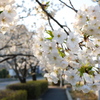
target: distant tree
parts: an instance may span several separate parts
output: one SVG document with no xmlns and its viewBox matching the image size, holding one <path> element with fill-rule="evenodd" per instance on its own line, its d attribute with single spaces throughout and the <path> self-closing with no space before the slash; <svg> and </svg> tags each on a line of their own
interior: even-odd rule
<svg viewBox="0 0 100 100">
<path fill-rule="evenodd" d="M 9 74 L 8 70 L 4 68 L 5 69 L 1 69 L 0 72 L 0 78 L 7 78 Z"/>
<path fill-rule="evenodd" d="M 27 74 L 29 69 L 33 70 L 33 67 L 29 65 L 31 65 L 31 63 L 32 63 L 36 64 L 38 61 L 36 57 L 35 58 L 34 53 L 32 49 L 33 49 L 32 47 L 34 43 L 33 41 L 33 37 L 34 33 L 28 31 L 26 27 L 23 25 L 19 25 L 12 31 L 10 32 L 12 33 L 6 33 L 5 35 L 1 34 L 1 41 L 0 41 L 2 45 L 0 45 L 1 46 L 0 49 L 0 63 L 3 63 L 5 60 L 8 64 L 9 62 L 10 67 L 14 70 L 21 83 L 25 83 L 26 81 Z M 7 63 L 6 66 L 8 66 Z"/>
</svg>

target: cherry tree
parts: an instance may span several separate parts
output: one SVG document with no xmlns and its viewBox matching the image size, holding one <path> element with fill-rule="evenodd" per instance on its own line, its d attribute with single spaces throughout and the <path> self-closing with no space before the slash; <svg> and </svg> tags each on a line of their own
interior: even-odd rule
<svg viewBox="0 0 100 100">
<path fill-rule="evenodd" d="M 40 26 L 36 31 L 36 36 L 34 39 L 34 44 L 32 47 L 36 57 L 38 58 L 40 62 L 39 63 L 40 65 L 46 68 L 46 69 L 49 73 L 44 74 L 46 78 L 47 76 L 48 81 L 56 83 L 63 77 L 64 81 L 72 84 L 73 89 L 80 90 L 81 90 L 86 93 L 90 91 L 90 90 L 95 91 L 97 91 L 99 86 L 100 74 L 99 72 L 100 68 L 100 50 L 99 52 L 100 46 L 100 32 L 99 34 L 100 26 L 100 16 L 99 12 L 100 13 L 99 9 L 100 9 L 99 5 L 98 5 L 84 6 L 77 10 L 74 6 L 71 0 L 68 1 L 58 0 L 58 2 L 52 1 L 52 0 L 44 2 L 39 1 L 39 0 L 32 1 L 38 4 L 35 7 L 35 11 L 37 19 L 41 19 L 36 22 L 36 24 Z M 76 13 L 75 14 L 74 20 L 75 19 L 72 23 L 72 25 L 73 29 L 67 26 L 66 21 L 61 22 L 57 20 L 57 15 L 58 11 L 60 11 L 66 7 L 69 8 Z M 7 20 L 5 25 L 5 21 L 6 17 L 3 17 L 3 20 L 2 18 L 5 14 L 4 13 L 9 7 L 6 10 L 6 5 L 10 4 L 11 5 L 13 4 L 13 0 L 8 0 L 7 2 L 3 1 L 2 1 L 1 5 L 3 5 L 3 10 L 1 10 L 1 24 L 2 25 L 1 30 L 3 29 L 2 33 L 5 33 L 5 29 L 7 30 L 9 26 L 11 26 L 15 25 L 16 21 L 14 18 L 15 18 L 15 13 L 12 19 L 7 16 Z M 22 60 L 22 64 L 26 66 L 26 56 L 24 59 L 18 58 L 18 60 L 14 59 L 15 62 L 18 62 L 15 66 L 21 66 L 21 64 L 19 63 L 19 59 Z M 13 58 L 18 57 L 18 53 L 17 55 L 13 54 L 9 55 L 8 53 L 7 58 L 1 60 L 2 63 L 5 59 L 7 60 Z M 98 3 L 99 4 L 99 0 L 93 0 L 93 1 Z M 5 55 L 1 55 L 1 57 L 5 57 Z M 8 29 L 12 29 L 14 28 L 10 28 Z M 30 15 L 30 13 L 27 14 Z"/>
<path fill-rule="evenodd" d="M 38 60 L 34 55 L 32 49 L 31 49 L 34 43 L 33 40 L 33 34 L 35 33 L 29 32 L 28 31 L 24 25 L 17 25 L 13 31 L 13 32 L 11 31 L 10 33 L 6 33 L 3 35 L 2 33 L 1 39 L 2 37 L 1 44 L 2 44 L 1 47 L 0 53 L 1 61 L 0 61 L 1 63 L 5 61 L 9 64 L 11 68 L 15 71 L 17 76 L 22 83 L 25 83 L 26 81 L 27 74 L 29 69 L 31 69 L 32 79 L 35 80 L 36 80 L 36 68 L 38 64 Z"/>
<path fill-rule="evenodd" d="M 40 65 L 46 68 L 49 72 L 44 75 L 49 80 L 47 81 L 57 83 L 59 79 L 60 81 L 60 76 L 62 76 L 66 83 L 67 82 L 72 84 L 73 89 L 77 90 L 81 90 L 86 93 L 90 91 L 90 90 L 95 91 L 97 91 L 99 86 L 100 74 L 99 72 L 100 68 L 100 50 L 99 52 L 100 46 L 100 31 L 99 33 L 100 27 L 100 12 L 99 10 L 100 8 L 98 4 L 94 6 L 95 5 L 87 6 L 85 5 L 78 10 L 76 9 L 75 8 L 71 1 L 72 0 L 69 0 L 69 3 L 61 0 L 59 0 L 60 5 L 56 8 L 62 8 L 67 7 L 71 9 L 71 10 L 75 12 L 75 16 L 74 19 L 76 19 L 72 22 L 73 30 L 69 28 L 67 24 L 62 24 L 56 19 L 57 11 L 58 10 L 54 10 L 54 12 L 51 11 L 55 5 L 54 5 L 52 0 L 49 2 L 41 2 L 38 0 L 35 1 L 38 3 L 36 11 L 37 15 L 41 16 L 42 21 L 40 23 L 42 22 L 41 26 L 37 30 L 37 37 L 35 37 L 35 44 L 33 47 L 34 52 L 35 50 L 35 55 L 40 61 Z M 56 26 L 58 25 L 59 27 Z"/>
<path fill-rule="evenodd" d="M 33 46 L 33 41 L 32 39 L 33 33 L 29 33 L 25 26 L 23 25 L 17 25 L 17 23 L 18 19 L 15 5 L 15 1 L 13 0 L 2 0 L 0 3 L 0 34 L 1 38 L 0 43 L 0 63 L 4 63 L 2 62 L 6 61 L 8 62 L 3 64 L 6 64 L 8 67 L 7 63 L 9 63 L 12 68 L 13 68 L 17 75 L 17 76 L 22 83 L 26 82 L 26 78 L 28 69 L 31 68 L 32 71 L 33 69 L 32 70 L 33 66 L 36 70 L 36 65 L 38 64 L 38 60 L 37 59 L 33 54 L 32 50 L 31 49 L 32 44 Z M 34 75 L 32 75 L 32 76 L 34 80 Z M 31 65 L 33 64 L 34 66 Z"/>
</svg>

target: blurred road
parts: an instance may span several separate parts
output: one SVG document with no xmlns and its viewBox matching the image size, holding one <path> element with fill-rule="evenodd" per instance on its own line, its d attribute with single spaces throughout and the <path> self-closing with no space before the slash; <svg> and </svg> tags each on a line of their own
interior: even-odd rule
<svg viewBox="0 0 100 100">
<path fill-rule="evenodd" d="M 43 96 L 42 94 L 41 100 L 68 100 L 68 98 L 65 92 L 65 88 L 55 87 L 49 87 L 45 94 Z"/>
</svg>

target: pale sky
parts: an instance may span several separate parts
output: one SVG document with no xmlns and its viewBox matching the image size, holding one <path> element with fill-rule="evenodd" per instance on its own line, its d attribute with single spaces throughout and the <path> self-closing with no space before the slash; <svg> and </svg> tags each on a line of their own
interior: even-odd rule
<svg viewBox="0 0 100 100">
<path fill-rule="evenodd" d="M 74 11 L 66 7 L 65 6 L 65 10 L 61 10 L 63 11 L 59 12 L 59 16 L 57 16 L 57 18 L 60 22 L 61 24 L 63 20 L 61 20 L 62 18 L 63 15 L 64 17 L 64 21 L 65 19 L 67 24 L 71 29 L 72 27 L 71 23 L 73 22 L 75 14 L 76 14 Z M 95 5 L 98 3 L 94 3 L 90 0 L 71 0 L 73 5 L 75 8 L 75 9 L 79 10 L 78 9 L 84 5 L 89 5 L 87 6 Z M 65 1 L 66 1 L 67 0 L 65 0 Z M 68 0 L 68 1 L 69 1 L 70 0 Z"/>
<path fill-rule="evenodd" d="M 65 10 L 64 10 L 58 13 L 59 14 L 59 16 L 57 16 L 57 20 L 60 22 L 63 23 L 62 17 L 63 19 L 66 20 L 67 24 L 71 23 L 75 15 L 75 12 L 70 9 L 66 7 L 64 8 Z M 96 5 L 96 3 L 94 3 L 91 0 L 71 0 L 72 1 L 72 3 L 74 6 L 78 10 L 80 7 L 83 6 L 85 3 L 86 5 Z M 24 24 L 26 24 L 27 26 L 30 27 L 30 25 L 32 25 L 34 21 L 36 21 L 36 17 L 35 16 L 31 16 L 24 21 Z M 25 5 L 26 7 L 33 6 L 35 5 L 30 2 L 31 0 L 27 0 L 25 1 L 26 3 Z M 21 4 L 21 2 L 22 0 L 16 0 L 18 3 Z M 59 0 L 53 0 L 56 3 L 56 1 L 59 1 Z M 62 0 L 62 1 L 69 1 L 69 0 Z M 40 24 L 38 20 L 37 23 Z M 45 1 L 45 0 L 42 0 L 42 1 Z M 47 0 L 47 1 L 50 1 L 50 0 Z M 24 13 L 21 13 L 24 14 Z M 27 2 L 27 1 L 29 1 Z M 34 0 L 33 0 L 34 1 Z M 41 0 L 40 0 L 41 1 Z"/>
</svg>

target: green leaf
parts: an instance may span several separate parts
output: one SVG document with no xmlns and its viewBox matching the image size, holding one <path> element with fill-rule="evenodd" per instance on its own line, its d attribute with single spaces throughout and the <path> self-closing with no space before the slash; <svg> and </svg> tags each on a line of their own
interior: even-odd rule
<svg viewBox="0 0 100 100">
<path fill-rule="evenodd" d="M 92 70 L 92 68 L 94 67 L 90 66 L 89 65 L 88 70 Z"/>
<path fill-rule="evenodd" d="M 83 66 L 78 70 L 80 73 L 81 78 L 83 75 L 84 72 L 85 74 L 85 67 Z"/>
<path fill-rule="evenodd" d="M 49 5 L 50 6 L 49 2 L 50 4 L 50 1 L 49 1 L 44 4 L 43 2 L 43 6 L 45 10 L 48 9 Z"/>
<path fill-rule="evenodd" d="M 48 33 L 53 39 L 54 36 L 52 31 L 48 30 L 46 30 L 47 35 Z"/>
<path fill-rule="evenodd" d="M 50 37 L 45 39 L 49 40 L 52 40 L 54 38 Z"/>
<path fill-rule="evenodd" d="M 98 48 L 100 46 L 97 44 L 94 46 Z"/>
<path fill-rule="evenodd" d="M 4 11 L 0 11 L 0 15 L 2 12 Z"/>
<path fill-rule="evenodd" d="M 50 2 L 51 1 L 49 1 L 45 3 L 47 4 L 48 6 Z"/>
<path fill-rule="evenodd" d="M 90 76 L 91 75 L 94 75 L 94 71 L 89 71 Z"/>
<path fill-rule="evenodd" d="M 65 57 L 65 53 L 61 52 L 60 53 L 61 57 Z"/>
<path fill-rule="evenodd" d="M 80 76 L 82 77 L 84 73 L 89 73 L 87 74 L 93 75 L 94 74 L 94 70 L 93 72 L 92 69 L 94 67 L 90 66 L 88 65 L 90 64 L 86 64 L 82 66 L 78 71 L 80 72 Z"/>
<path fill-rule="evenodd" d="M 65 53 L 63 52 L 62 48 L 57 48 L 58 50 L 58 52 L 61 57 L 65 57 Z"/>
</svg>

